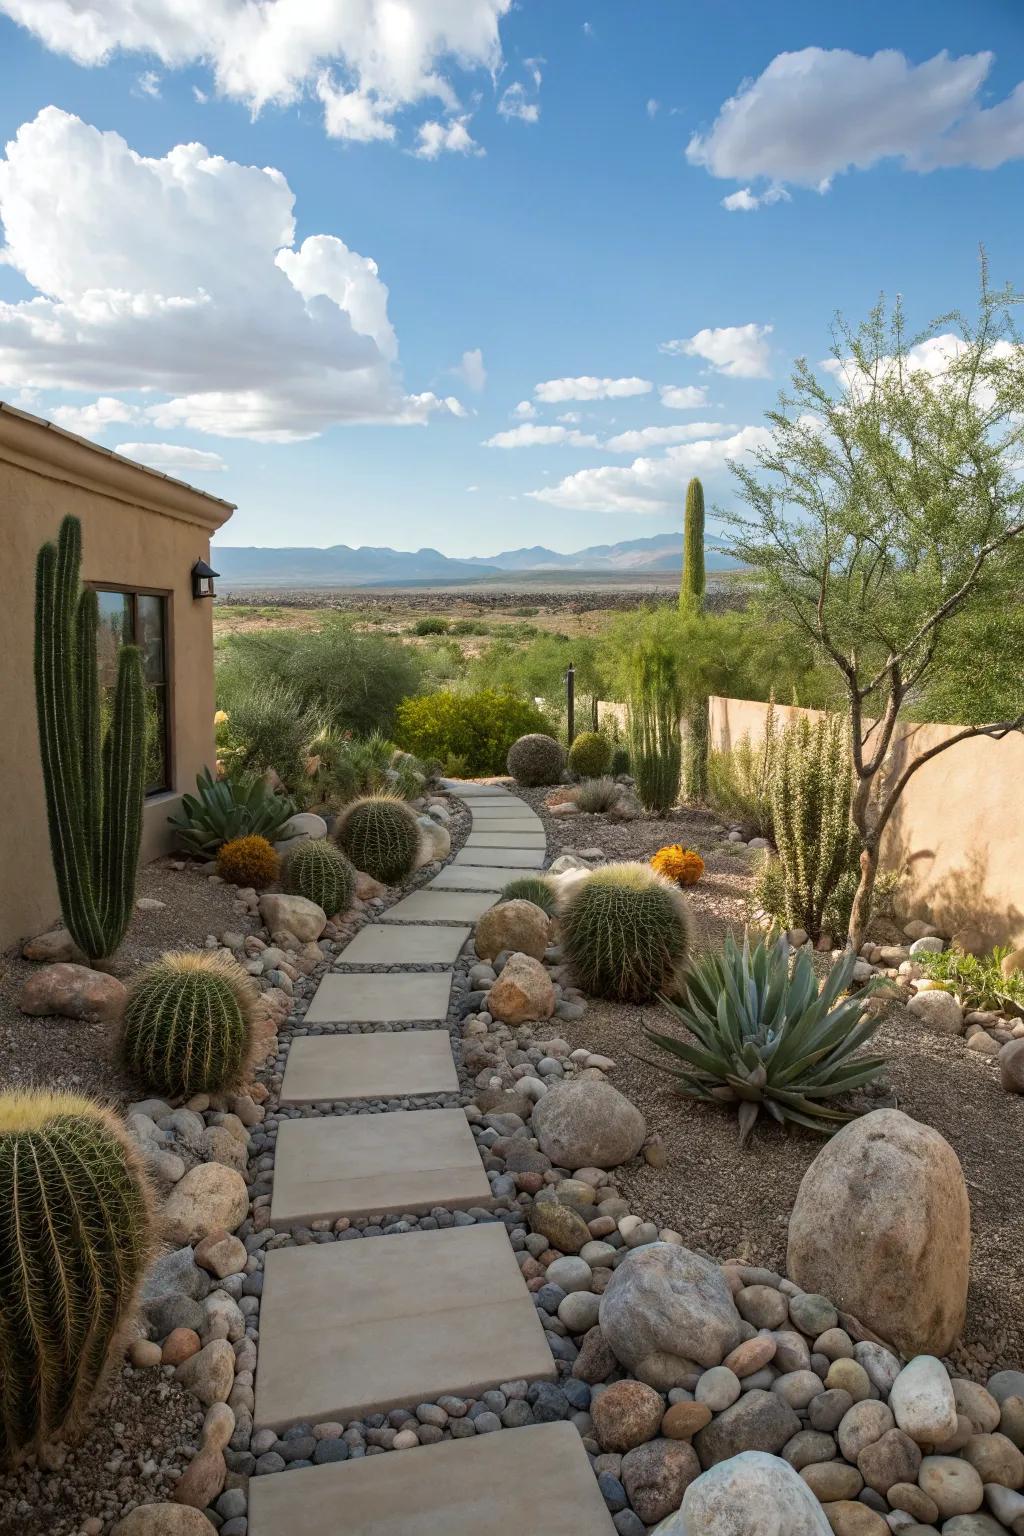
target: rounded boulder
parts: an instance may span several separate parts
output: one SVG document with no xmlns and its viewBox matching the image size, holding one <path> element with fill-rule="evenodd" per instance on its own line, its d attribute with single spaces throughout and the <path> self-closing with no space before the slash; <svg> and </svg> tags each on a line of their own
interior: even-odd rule
<svg viewBox="0 0 1024 1536">
<path fill-rule="evenodd" d="M 804 1480 L 780 1457 L 757 1451 L 746 1451 L 714 1466 L 688 1486 L 679 1513 L 660 1529 L 667 1536 L 685 1536 L 694 1531 L 706 1536 L 831 1536 L 831 1527 L 822 1506 Z"/>
<path fill-rule="evenodd" d="M 691 1374 L 695 1368 L 716 1366 L 740 1341 L 743 1326 L 721 1268 L 680 1245 L 657 1242 L 635 1249 L 619 1264 L 601 1298 L 600 1323 L 603 1336 L 621 1363 L 663 1391 L 677 1384 L 679 1376 Z"/>
<path fill-rule="evenodd" d="M 497 904 L 482 915 L 477 922 L 474 941 L 477 956 L 482 960 L 492 960 L 505 951 L 521 953 L 541 961 L 550 943 L 550 921 L 546 913 L 532 902 L 517 899 Z"/>
<path fill-rule="evenodd" d="M 605 1169 L 624 1163 L 638 1153 L 647 1135 L 646 1121 L 638 1108 L 615 1088 L 603 1081 L 583 1079 L 560 1084 L 548 1091 L 533 1109 L 531 1127 L 541 1149 L 555 1165 L 573 1170 L 588 1166 Z"/>
</svg>

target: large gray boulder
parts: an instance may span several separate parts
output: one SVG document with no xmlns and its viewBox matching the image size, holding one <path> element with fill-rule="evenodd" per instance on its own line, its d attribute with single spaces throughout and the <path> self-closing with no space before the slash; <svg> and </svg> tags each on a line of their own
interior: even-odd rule
<svg viewBox="0 0 1024 1536">
<path fill-rule="evenodd" d="M 599 1317 L 602 1334 L 620 1362 L 647 1384 L 666 1391 L 700 1368 L 715 1367 L 740 1341 L 744 1327 L 720 1267 L 681 1246 L 658 1242 L 634 1249 L 616 1269 L 601 1299 Z"/>
<path fill-rule="evenodd" d="M 832 1528 L 819 1501 L 792 1467 L 780 1458 L 760 1451 L 747 1451 L 711 1468 L 690 1484 L 684 1495 L 680 1510 L 657 1526 L 653 1536 L 761 1536 L 832 1536 Z"/>
<path fill-rule="evenodd" d="M 646 1121 L 638 1108 L 615 1088 L 603 1081 L 583 1079 L 558 1085 L 547 1092 L 534 1108 L 531 1125 L 541 1149 L 555 1165 L 572 1170 L 589 1167 L 608 1169 L 627 1161 L 639 1151 L 647 1136 Z"/>
<path fill-rule="evenodd" d="M 963 1174 L 955 1152 L 938 1132 L 898 1111 L 883 1108 L 845 1125 L 817 1156 L 804 1175 L 790 1220 L 787 1265 L 789 1277 L 804 1290 L 822 1293 L 909 1356 L 920 1354 L 946 1355 L 960 1333 L 965 1316 L 970 1260 L 970 1208 Z"/>
</svg>

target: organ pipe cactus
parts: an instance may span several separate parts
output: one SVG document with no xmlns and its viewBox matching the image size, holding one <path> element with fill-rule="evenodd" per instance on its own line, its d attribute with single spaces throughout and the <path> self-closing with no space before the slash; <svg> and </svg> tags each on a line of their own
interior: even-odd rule
<svg viewBox="0 0 1024 1536">
<path fill-rule="evenodd" d="M 146 1087 L 166 1095 L 191 1096 L 201 1092 L 216 1093 L 238 1086 L 251 1059 L 257 990 L 253 981 L 236 961 L 213 951 L 168 953 L 142 971 L 131 986 L 122 1019 L 121 1056 L 126 1069 Z"/>
<path fill-rule="evenodd" d="M 386 884 L 396 884 L 408 878 L 415 868 L 420 846 L 420 831 L 415 814 L 404 800 L 397 796 L 381 793 L 356 800 L 344 809 L 339 819 L 336 836 L 339 847 L 357 869 Z"/>
<path fill-rule="evenodd" d="M 75 943 L 92 961 L 111 955 L 121 942 L 132 914 L 141 828 L 144 781 L 145 713 L 141 657 L 136 646 L 121 647 L 109 726 L 101 749 L 100 700 L 96 652 L 98 613 L 96 593 L 80 587 L 81 525 L 75 517 L 64 518 L 56 543 L 44 543 L 37 558 L 35 621 L 35 676 L 39 740 L 52 858 L 64 921 Z"/>
<path fill-rule="evenodd" d="M 320 906 L 327 916 L 333 916 L 348 909 L 352 903 L 355 881 L 355 874 L 351 864 L 329 841 L 322 839 L 305 839 L 289 856 L 286 868 L 287 889 L 292 893 L 300 895 Z"/>
<path fill-rule="evenodd" d="M 0 1095 L 0 1465 L 9 1464 L 45 1442 L 72 1435 L 79 1428 L 93 1396 L 123 1344 L 137 1289 L 150 1255 L 153 1230 L 150 1193 L 134 1149 L 115 1116 L 86 1098 L 60 1093 L 24 1092 Z"/>
<path fill-rule="evenodd" d="M 702 482 L 694 476 L 688 484 L 685 507 L 684 550 L 679 609 L 699 613 L 703 610 L 706 587 L 705 548 L 705 506 Z M 704 694 L 696 698 L 688 708 L 686 718 L 686 745 L 684 777 L 688 797 L 693 800 L 706 799 L 710 732 L 710 712 L 708 695 Z"/>
<path fill-rule="evenodd" d="M 593 995 L 622 1002 L 642 1003 L 659 993 L 672 993 L 679 983 L 687 955 L 690 925 L 688 908 L 679 888 L 645 864 L 611 864 L 593 872 L 568 896 L 560 918 L 564 954 L 580 987 Z"/>
<path fill-rule="evenodd" d="M 776 751 L 770 792 L 773 830 L 784 877 L 784 898 L 788 926 L 803 928 L 813 940 L 820 936 L 831 900 L 844 883 L 852 889 L 858 840 L 851 819 L 852 782 L 849 725 L 838 716 L 824 716 L 812 722 L 807 716 L 799 716 L 783 734 Z"/>
</svg>

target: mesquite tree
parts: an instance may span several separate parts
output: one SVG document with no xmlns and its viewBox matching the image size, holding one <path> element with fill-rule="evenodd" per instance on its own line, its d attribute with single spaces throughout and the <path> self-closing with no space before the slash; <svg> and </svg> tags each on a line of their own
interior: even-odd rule
<svg viewBox="0 0 1024 1536">
<path fill-rule="evenodd" d="M 132 914 L 141 829 L 144 786 L 145 708 L 140 652 L 136 646 L 121 647 L 109 725 L 101 744 L 101 699 L 97 667 L 98 606 L 95 591 L 80 587 L 81 527 L 76 517 L 63 519 L 56 544 L 44 543 L 37 557 L 35 623 L 35 675 L 40 752 L 52 857 L 63 917 L 72 938 L 90 961 L 110 957 L 120 944 Z"/>
<path fill-rule="evenodd" d="M 705 509 L 703 488 L 700 480 L 694 476 L 688 484 L 685 506 L 684 551 L 679 607 L 681 612 L 699 614 L 703 611 L 706 583 L 705 560 Z M 687 794 L 691 799 L 700 800 L 706 798 L 710 726 L 708 694 L 699 692 L 687 710 L 685 777 Z"/>
<path fill-rule="evenodd" d="M 962 647 L 952 643 L 973 616 L 1019 602 L 1024 560 L 1024 356 L 1010 313 L 1019 296 L 1011 289 L 991 290 L 983 258 L 978 316 L 946 315 L 919 337 L 908 336 L 902 305 L 879 303 L 857 330 L 837 321 L 826 378 L 820 378 L 802 358 L 795 367 L 792 389 L 769 414 L 772 441 L 755 455 L 755 466 L 733 465 L 745 511 L 733 514 L 732 553 L 754 572 L 772 607 L 808 636 L 839 674 L 848 704 L 854 789 L 851 811 L 860 846 L 860 879 L 850 919 L 848 942 L 859 949 L 868 923 L 882 837 L 908 782 L 929 759 L 971 737 L 1001 738 L 1024 727 L 1024 678 L 1008 679 L 1004 717 L 967 723 L 945 740 L 918 751 L 900 723 L 935 674 L 965 664 Z"/>
</svg>

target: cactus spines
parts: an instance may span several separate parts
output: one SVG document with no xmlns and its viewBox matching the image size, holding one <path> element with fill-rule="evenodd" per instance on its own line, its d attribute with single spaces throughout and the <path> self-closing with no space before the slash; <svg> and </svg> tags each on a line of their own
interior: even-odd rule
<svg viewBox="0 0 1024 1536">
<path fill-rule="evenodd" d="M 81 1425 L 94 1394 L 121 1347 L 154 1237 L 150 1192 L 136 1152 L 115 1116 L 86 1098 L 63 1093 L 23 1092 L 0 1095 L 0 1465 L 9 1464 L 46 1441 L 73 1435 Z"/>
<path fill-rule="evenodd" d="M 560 744 L 553 738 L 542 733 L 533 733 L 521 737 L 510 747 L 507 758 L 508 771 L 518 783 L 527 786 L 538 786 L 559 782 L 565 763 L 565 753 Z"/>
<path fill-rule="evenodd" d="M 406 802 L 397 796 L 381 793 L 355 800 L 342 811 L 335 834 L 338 845 L 356 869 L 385 884 L 393 885 L 405 880 L 414 871 L 420 848 L 420 831 L 415 814 Z"/>
<path fill-rule="evenodd" d="M 556 893 L 554 886 L 550 880 L 541 875 L 523 875 L 510 880 L 502 890 L 500 900 L 504 902 L 515 900 L 527 901 L 538 907 L 549 917 L 554 916 L 557 909 Z"/>
<path fill-rule="evenodd" d="M 579 987 L 595 996 L 628 1003 L 644 1003 L 659 993 L 669 994 L 676 990 L 687 956 L 690 926 L 688 908 L 679 889 L 647 865 L 620 863 L 597 869 L 567 896 L 560 918 L 564 953 Z"/>
<path fill-rule="evenodd" d="M 131 985 L 122 1020 L 121 1055 L 125 1067 L 140 1083 L 163 1094 L 189 1097 L 200 1092 L 219 1092 L 239 1085 L 252 1056 L 254 1011 L 258 993 L 253 981 L 237 962 L 214 951 L 167 953 L 144 969 Z"/>
<path fill-rule="evenodd" d="M 289 892 L 300 895 L 314 902 L 330 917 L 348 909 L 352 903 L 355 881 L 355 873 L 349 861 L 325 838 L 314 839 L 306 838 L 288 857 L 286 868 L 286 881 Z"/>
<path fill-rule="evenodd" d="M 145 709 L 141 659 L 136 646 L 121 647 L 110 724 L 101 750 L 99 693 L 96 660 L 97 600 L 94 592 L 79 588 L 81 528 L 77 518 L 65 517 L 56 542 L 43 544 L 37 559 L 35 621 L 35 676 L 39 741 L 52 857 L 64 921 L 76 944 L 91 960 L 105 957 L 117 950 L 131 917 L 142 819 L 145 741 Z"/>
<path fill-rule="evenodd" d="M 770 790 L 774 836 L 783 873 L 787 923 L 792 927 L 803 927 L 812 939 L 820 937 L 829 901 L 855 862 L 857 839 L 851 820 L 852 777 L 848 722 L 835 714 L 812 721 L 800 715 L 783 733 L 776 746 Z"/>
</svg>

